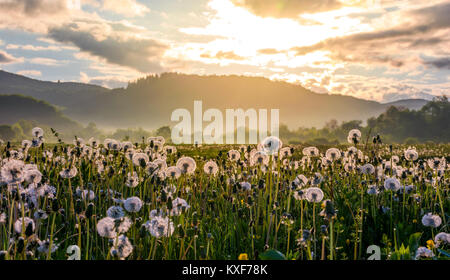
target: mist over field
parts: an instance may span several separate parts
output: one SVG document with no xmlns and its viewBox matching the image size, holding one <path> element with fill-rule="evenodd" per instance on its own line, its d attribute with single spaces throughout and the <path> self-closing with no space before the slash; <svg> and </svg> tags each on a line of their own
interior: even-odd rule
<svg viewBox="0 0 450 280">
<path fill-rule="evenodd" d="M 309 91 L 300 86 L 282 82 L 277 82 L 262 78 L 239 76 L 204 76 L 169 73 L 151 76 L 130 82 L 126 88 L 112 90 L 93 85 L 77 83 L 46 82 L 9 73 L 2 71 L 0 75 L 1 108 L 0 112 L 2 123 L 0 135 L 3 139 L 19 141 L 25 139 L 31 128 L 37 125 L 58 130 L 65 140 L 71 141 L 75 135 L 79 137 L 97 137 L 104 138 L 111 136 L 137 141 L 154 134 L 159 130 L 166 137 L 170 137 L 170 129 L 177 123 L 171 121 L 171 114 L 175 109 L 184 108 L 194 114 L 193 106 L 195 99 L 203 102 L 203 112 L 209 108 L 220 109 L 225 115 L 226 109 L 268 109 L 280 109 L 280 135 L 286 141 L 318 143 L 322 144 L 345 142 L 345 130 L 354 127 L 369 130 L 374 134 L 381 133 L 391 141 L 400 142 L 407 139 L 412 143 L 424 141 L 449 142 L 449 111 L 448 102 L 444 97 L 433 103 L 420 99 L 401 100 L 390 103 L 380 103 L 339 95 L 320 94 Z"/>
</svg>

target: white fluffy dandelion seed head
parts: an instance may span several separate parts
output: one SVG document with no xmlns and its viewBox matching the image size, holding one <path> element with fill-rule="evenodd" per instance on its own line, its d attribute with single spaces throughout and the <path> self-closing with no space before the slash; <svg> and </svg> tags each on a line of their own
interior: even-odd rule
<svg viewBox="0 0 450 280">
<path fill-rule="evenodd" d="M 174 231 L 174 226 L 172 221 L 170 221 L 168 217 L 162 218 L 164 217 L 157 216 L 152 219 L 144 224 L 144 227 L 148 230 L 151 235 L 157 238 L 160 238 L 164 236 L 167 237 L 172 235 Z"/>
<path fill-rule="evenodd" d="M 23 161 L 14 159 L 10 159 L 12 160 L 9 160 L 2 166 L 1 171 L 1 176 L 3 181 L 8 184 L 12 184 L 19 183 L 23 182 L 24 178 L 24 169 L 25 165 L 24 165 Z"/>
<path fill-rule="evenodd" d="M 335 161 L 339 159 L 341 156 L 341 151 L 339 149 L 335 148 L 329 148 L 326 152 L 325 156 L 326 156 L 327 159 L 331 161 Z"/>
<path fill-rule="evenodd" d="M 149 161 L 149 158 L 147 154 L 143 153 L 134 153 L 132 157 L 132 161 L 135 166 L 146 166 Z"/>
<path fill-rule="evenodd" d="M 62 178 L 68 179 L 72 178 L 76 176 L 78 171 L 76 170 L 78 169 L 74 166 L 71 168 L 66 168 L 62 170 L 59 174 Z"/>
<path fill-rule="evenodd" d="M 348 136 L 347 138 L 348 142 L 353 144 L 355 139 L 356 140 L 359 142 L 361 137 L 361 131 L 358 129 L 353 129 L 349 131 Z"/>
<path fill-rule="evenodd" d="M 435 170 L 444 169 L 446 165 L 446 161 L 444 157 L 441 158 L 435 157 L 436 158 L 428 159 L 427 162 L 430 168 Z"/>
<path fill-rule="evenodd" d="M 435 215 L 431 213 L 426 213 L 422 218 L 422 224 L 427 227 L 431 227 L 436 228 L 440 226 L 442 222 L 442 221 L 441 217 L 439 215 Z"/>
<path fill-rule="evenodd" d="M 115 238 L 117 235 L 117 233 L 115 229 L 115 221 L 113 218 L 109 217 L 105 217 L 97 222 L 97 231 L 100 236 L 108 238 Z"/>
<path fill-rule="evenodd" d="M 177 197 L 172 202 L 173 207 L 170 213 L 171 216 L 178 216 L 182 214 L 185 211 L 190 208 L 190 205 L 184 199 Z"/>
<path fill-rule="evenodd" d="M 292 156 L 291 147 L 284 147 L 280 149 L 280 157 L 283 158 L 284 158 Z"/>
<path fill-rule="evenodd" d="M 419 247 L 416 252 L 415 259 L 425 258 L 429 258 L 434 257 L 434 253 L 432 251 L 425 247 Z"/>
<path fill-rule="evenodd" d="M 156 159 L 152 162 L 158 166 L 158 170 L 164 172 L 167 168 L 167 164 L 166 160 L 162 159 Z"/>
<path fill-rule="evenodd" d="M 274 136 L 268 136 L 270 137 L 266 137 L 261 143 L 262 147 L 262 149 L 265 153 L 269 155 L 273 155 L 278 153 L 279 149 L 281 149 L 283 144 L 281 140 L 278 137 Z"/>
<path fill-rule="evenodd" d="M 28 140 L 23 140 L 21 144 L 23 149 L 28 149 L 28 148 L 32 147 L 32 141 Z"/>
<path fill-rule="evenodd" d="M 241 155 L 239 151 L 235 150 L 230 150 L 227 152 L 228 158 L 231 161 L 237 161 L 239 160 Z"/>
<path fill-rule="evenodd" d="M 43 136 L 44 134 L 44 132 L 42 128 L 38 127 L 34 127 L 32 130 L 31 134 L 33 135 L 31 136 L 38 138 Z"/>
<path fill-rule="evenodd" d="M 143 204 L 140 198 L 135 196 L 133 197 L 127 198 L 124 202 L 124 208 L 129 212 L 139 212 Z"/>
<path fill-rule="evenodd" d="M 436 245 L 436 247 L 438 247 L 442 244 L 450 244 L 450 235 L 449 233 L 441 232 L 437 234 L 436 235 L 434 241 Z"/>
<path fill-rule="evenodd" d="M 177 161 L 176 165 L 181 171 L 182 173 L 187 174 L 193 174 L 196 168 L 196 163 L 194 159 L 190 157 L 182 157 Z"/>
<path fill-rule="evenodd" d="M 39 241 L 38 242 L 39 245 L 37 249 L 40 253 L 43 253 L 48 254 L 50 246 L 50 241 L 48 238 L 47 240 Z M 59 245 L 53 242 L 52 245 L 51 249 L 51 253 L 53 253 L 58 249 Z"/>
<path fill-rule="evenodd" d="M 27 217 L 23 217 L 16 220 L 14 224 L 14 229 L 16 233 L 21 234 L 23 228 L 25 229 L 31 224 L 33 232 L 35 229 L 35 224 L 33 220 L 31 218 Z"/>
<path fill-rule="evenodd" d="M 269 162 L 269 156 L 263 151 L 257 151 L 251 156 L 250 161 L 250 166 L 259 165 L 263 166 L 268 164 Z"/>
<path fill-rule="evenodd" d="M 367 175 L 374 174 L 375 170 L 375 168 L 372 164 L 368 163 L 366 164 L 365 164 L 361 167 L 361 171 L 362 173 Z"/>
<path fill-rule="evenodd" d="M 320 154 L 319 150 L 315 147 L 311 146 L 312 147 L 307 147 L 302 150 L 303 154 L 306 156 L 311 157 L 315 157 L 320 155 Z"/>
<path fill-rule="evenodd" d="M 29 170 L 25 171 L 24 176 L 25 181 L 31 183 L 36 184 L 40 183 L 42 179 L 42 175 L 40 171 L 36 169 L 31 169 L 33 170 Z"/>
<path fill-rule="evenodd" d="M 323 177 L 321 173 L 317 172 L 313 174 L 315 175 L 311 177 L 310 180 L 312 185 L 316 185 L 316 186 L 321 184 L 323 180 Z"/>
<path fill-rule="evenodd" d="M 384 183 L 384 187 L 386 190 L 397 191 L 400 189 L 401 185 L 398 179 L 394 178 L 386 178 Z"/>
<path fill-rule="evenodd" d="M 324 197 L 324 195 L 323 191 L 319 188 L 315 187 L 311 187 L 311 188 L 306 189 L 305 193 L 306 199 L 310 202 L 312 202 L 316 203 L 321 202 Z"/>
<path fill-rule="evenodd" d="M 134 188 L 140 183 L 140 180 L 137 173 L 137 172 L 132 171 L 134 172 L 132 173 L 129 172 L 127 175 L 127 178 L 125 184 L 127 187 Z"/>
<path fill-rule="evenodd" d="M 380 192 L 379 191 L 376 185 L 370 185 L 368 188 L 367 193 L 371 195 L 376 195 Z"/>
<path fill-rule="evenodd" d="M 307 185 L 308 181 L 308 179 L 305 175 L 301 174 L 297 176 L 296 177 L 293 182 L 297 188 L 301 188 Z"/>
<path fill-rule="evenodd" d="M 128 257 L 133 251 L 133 247 L 131 243 L 128 238 L 124 235 L 121 235 L 114 239 L 112 248 L 110 250 L 111 255 L 118 258 L 122 260 Z"/>
<path fill-rule="evenodd" d="M 251 184 L 248 182 L 245 181 L 240 183 L 242 189 L 245 191 L 251 190 Z"/>
<path fill-rule="evenodd" d="M 107 216 L 112 218 L 115 219 L 119 219 L 125 216 L 125 212 L 124 209 L 120 206 L 111 206 L 107 211 Z"/>
<path fill-rule="evenodd" d="M 125 217 L 120 218 L 116 219 L 115 220 L 117 232 L 120 234 L 125 233 L 131 228 L 132 224 L 132 223 L 131 219 L 125 216 Z"/>
<path fill-rule="evenodd" d="M 416 150 L 412 148 L 407 148 L 409 149 L 405 150 L 404 154 L 405 158 L 409 161 L 414 161 L 418 159 L 418 154 Z"/>
<path fill-rule="evenodd" d="M 203 169 L 206 174 L 211 175 L 216 175 L 219 169 L 218 164 L 211 160 L 207 162 L 204 165 Z"/>
<path fill-rule="evenodd" d="M 169 178 L 176 179 L 180 177 L 182 172 L 177 166 L 169 166 L 164 172 L 165 176 Z"/>
</svg>

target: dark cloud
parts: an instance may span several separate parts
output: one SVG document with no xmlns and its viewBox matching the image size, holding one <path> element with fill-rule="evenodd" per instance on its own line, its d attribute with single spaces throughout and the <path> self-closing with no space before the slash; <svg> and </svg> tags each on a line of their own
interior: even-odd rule
<svg viewBox="0 0 450 280">
<path fill-rule="evenodd" d="M 415 47 L 432 46 L 440 44 L 447 40 L 442 39 L 444 38 L 434 37 L 430 37 L 432 38 L 427 38 L 414 40 L 411 42 L 410 43 L 409 47 L 413 48 Z"/>
<path fill-rule="evenodd" d="M 51 38 L 59 42 L 66 43 L 70 43 L 76 46 L 82 51 L 104 59 L 110 63 L 129 67 L 145 73 L 162 71 L 161 58 L 168 46 L 154 39 L 130 37 L 125 38 L 112 34 L 108 35 L 104 38 L 100 39 L 94 36 L 90 30 L 80 30 L 76 24 L 72 24 L 56 28 L 51 28 L 48 34 Z"/>
<path fill-rule="evenodd" d="M 450 69 L 450 57 L 445 57 L 443 58 L 437 59 L 430 61 L 425 61 L 424 64 L 429 65 L 431 65 L 437 68 L 442 69 Z"/>
<path fill-rule="evenodd" d="M 32 15 L 60 13 L 67 10 L 67 6 L 68 0 L 14 0 L 10 1 L 0 1 L 0 10 L 19 12 L 32 16 Z"/>
<path fill-rule="evenodd" d="M 300 14 L 307 13 L 313 13 L 333 10 L 342 7 L 342 3 L 337 0 L 268 0 L 231 0 L 235 4 L 244 7 L 256 15 L 264 17 L 289 18 L 297 18 Z"/>
</svg>

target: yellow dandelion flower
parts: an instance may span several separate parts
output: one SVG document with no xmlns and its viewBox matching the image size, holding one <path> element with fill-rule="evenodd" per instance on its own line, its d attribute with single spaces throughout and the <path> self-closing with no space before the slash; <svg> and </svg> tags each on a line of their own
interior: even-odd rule
<svg viewBox="0 0 450 280">
<path fill-rule="evenodd" d="M 432 250 L 435 246 L 435 245 L 434 241 L 430 239 L 431 240 L 429 240 L 426 242 L 428 249 Z"/>
<path fill-rule="evenodd" d="M 243 253 L 239 255 L 238 260 L 248 260 L 248 254 L 247 253 Z"/>
</svg>

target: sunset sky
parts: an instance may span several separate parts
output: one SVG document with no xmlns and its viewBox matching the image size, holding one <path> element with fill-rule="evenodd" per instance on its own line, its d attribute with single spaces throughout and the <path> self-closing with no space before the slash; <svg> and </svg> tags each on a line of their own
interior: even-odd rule
<svg viewBox="0 0 450 280">
<path fill-rule="evenodd" d="M 384 102 L 407 98 L 420 98 L 431 99 L 434 95 L 448 94 L 450 87 L 450 0 L 411 1 L 377 0 L 145 0 L 0 0 L 0 69 L 44 80 L 76 81 L 97 84 L 112 88 L 126 86 L 127 81 L 150 74 L 175 71 L 184 73 L 253 75 L 297 83 L 316 92 L 344 94 Z"/>
</svg>

